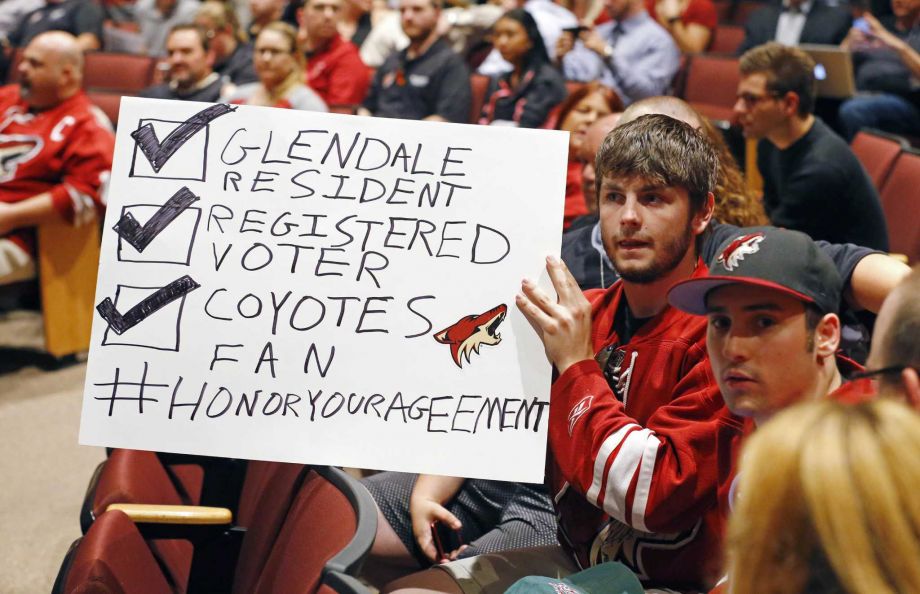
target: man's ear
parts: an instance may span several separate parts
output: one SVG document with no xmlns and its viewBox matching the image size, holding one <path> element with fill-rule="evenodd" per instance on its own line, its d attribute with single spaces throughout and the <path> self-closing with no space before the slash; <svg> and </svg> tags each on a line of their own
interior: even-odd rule
<svg viewBox="0 0 920 594">
<path fill-rule="evenodd" d="M 916 369 L 908 367 L 901 371 L 901 380 L 905 396 L 908 404 L 915 410 L 920 411 L 920 378 Z"/>
<path fill-rule="evenodd" d="M 834 357 L 840 345 L 841 325 L 839 317 L 835 314 L 829 313 L 823 316 L 817 325 L 815 332 L 815 350 L 816 354 L 819 358 Z"/>
<path fill-rule="evenodd" d="M 693 231 L 695 235 L 699 235 L 703 233 L 709 224 L 712 218 L 714 210 L 714 194 L 710 191 L 706 197 L 704 203 L 694 216 L 692 222 Z"/>
<path fill-rule="evenodd" d="M 789 91 L 783 97 L 783 108 L 784 114 L 788 117 L 797 116 L 800 102 L 800 96 L 796 92 Z"/>
</svg>

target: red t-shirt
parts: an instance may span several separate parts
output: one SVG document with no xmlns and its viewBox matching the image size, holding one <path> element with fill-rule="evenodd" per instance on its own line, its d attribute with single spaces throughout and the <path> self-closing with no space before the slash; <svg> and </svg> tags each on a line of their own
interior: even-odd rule
<svg viewBox="0 0 920 594">
<path fill-rule="evenodd" d="M 349 41 L 345 40 L 337 34 L 324 48 L 307 56 L 308 63 L 306 73 L 308 86 L 314 90 L 329 107 L 345 105 L 360 105 L 366 96 L 370 83 L 370 72 L 361 59 L 357 47 Z"/>
<path fill-rule="evenodd" d="M 681 16 L 681 20 L 685 25 L 694 24 L 699 24 L 711 30 L 715 29 L 718 23 L 718 17 L 714 3 L 710 0 L 690 0 L 689 4 Z M 647 10 L 652 17 L 657 20 L 657 15 L 654 0 L 646 0 L 645 3 Z"/>
</svg>

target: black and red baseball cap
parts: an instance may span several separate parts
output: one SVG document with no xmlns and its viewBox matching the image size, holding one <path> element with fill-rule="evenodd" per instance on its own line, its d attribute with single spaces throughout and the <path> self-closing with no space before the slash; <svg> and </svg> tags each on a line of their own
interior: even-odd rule
<svg viewBox="0 0 920 594">
<path fill-rule="evenodd" d="M 714 258 L 709 264 L 709 276 L 689 279 L 676 284 L 669 290 L 668 299 L 671 305 L 689 313 L 703 315 L 707 314 L 706 299 L 710 291 L 722 286 L 733 284 L 744 284 L 776 290 L 814 305 L 823 313 L 837 313 L 843 284 L 835 265 L 828 255 L 821 251 L 809 236 L 801 232 L 771 227 L 740 229 L 738 234 L 723 242 Z"/>
</svg>

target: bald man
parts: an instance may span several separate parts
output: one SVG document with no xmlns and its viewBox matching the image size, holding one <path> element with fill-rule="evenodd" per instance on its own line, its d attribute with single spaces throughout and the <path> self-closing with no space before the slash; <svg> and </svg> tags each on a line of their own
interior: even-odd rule
<svg viewBox="0 0 920 594">
<path fill-rule="evenodd" d="M 49 221 L 62 220 L 78 226 L 94 221 L 104 204 L 101 192 L 111 169 L 114 141 L 110 125 L 102 112 L 93 106 L 82 91 L 83 54 L 76 38 L 68 33 L 56 31 L 38 35 L 26 47 L 18 67 L 21 84 L 0 87 L 0 286 L 34 277 L 34 227 Z"/>
</svg>

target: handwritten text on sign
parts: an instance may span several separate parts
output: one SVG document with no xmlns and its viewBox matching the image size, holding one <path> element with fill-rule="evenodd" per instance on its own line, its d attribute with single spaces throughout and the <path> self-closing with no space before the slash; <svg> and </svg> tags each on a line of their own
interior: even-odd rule
<svg viewBox="0 0 920 594">
<path fill-rule="evenodd" d="M 522 277 L 541 279 L 545 255 L 559 252 L 567 138 L 561 133 L 363 118 L 259 108 L 125 98 L 121 108 L 114 169 L 110 185 L 80 439 L 83 444 L 528 481 L 542 480 L 551 372 L 538 338 L 513 304 Z"/>
</svg>

